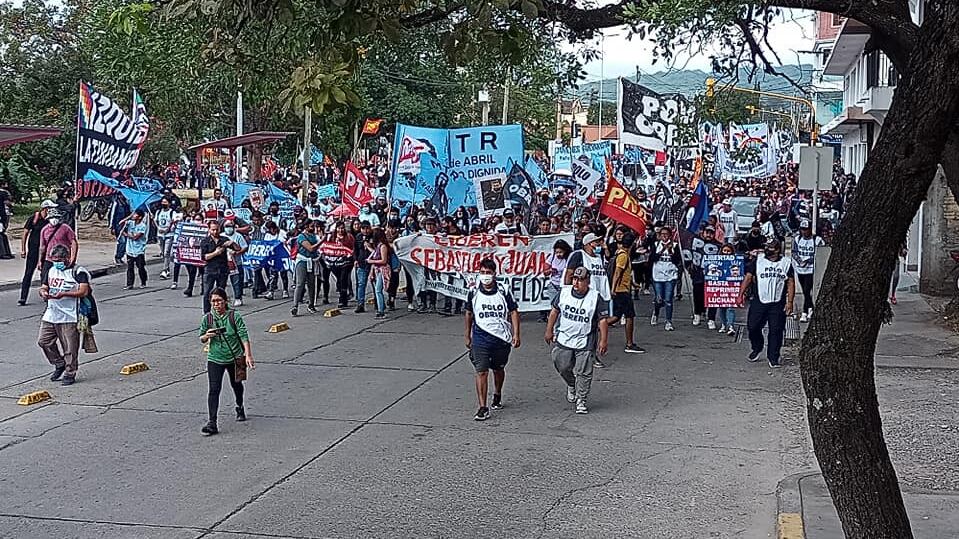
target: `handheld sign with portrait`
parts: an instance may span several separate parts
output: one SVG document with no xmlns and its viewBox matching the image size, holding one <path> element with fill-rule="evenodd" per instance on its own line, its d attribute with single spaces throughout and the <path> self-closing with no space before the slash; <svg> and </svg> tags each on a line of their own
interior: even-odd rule
<svg viewBox="0 0 959 539">
<path fill-rule="evenodd" d="M 705 284 L 704 288 L 706 308 L 718 307 L 738 307 L 740 288 L 745 275 L 745 258 L 741 255 L 704 255 L 702 265 L 705 276 Z"/>
</svg>

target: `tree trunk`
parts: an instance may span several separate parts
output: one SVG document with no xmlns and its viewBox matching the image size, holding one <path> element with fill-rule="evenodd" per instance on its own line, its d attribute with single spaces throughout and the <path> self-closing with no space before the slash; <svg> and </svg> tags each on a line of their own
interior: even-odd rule
<svg viewBox="0 0 959 539">
<path fill-rule="evenodd" d="M 881 324 L 892 315 L 886 299 L 897 252 L 933 179 L 947 139 L 959 116 L 959 78 L 954 74 L 959 57 L 956 28 L 959 23 L 959 7 L 952 2 L 927 3 L 927 15 L 909 59 L 909 72 L 902 77 L 880 136 L 863 171 L 855 200 L 837 233 L 832 254 L 823 277 L 816 314 L 802 343 L 801 370 L 807 401 L 808 418 L 815 451 L 847 538 L 912 538 L 912 534 L 895 473 L 884 440 L 874 377 L 874 351 Z"/>
</svg>

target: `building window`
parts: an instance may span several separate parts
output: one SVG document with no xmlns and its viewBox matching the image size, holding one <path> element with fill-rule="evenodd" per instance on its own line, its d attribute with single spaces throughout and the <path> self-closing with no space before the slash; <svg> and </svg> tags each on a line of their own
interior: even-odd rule
<svg viewBox="0 0 959 539">
<path fill-rule="evenodd" d="M 830 15 L 830 22 L 833 27 L 838 27 L 842 25 L 846 18 L 832 12 Z"/>
</svg>

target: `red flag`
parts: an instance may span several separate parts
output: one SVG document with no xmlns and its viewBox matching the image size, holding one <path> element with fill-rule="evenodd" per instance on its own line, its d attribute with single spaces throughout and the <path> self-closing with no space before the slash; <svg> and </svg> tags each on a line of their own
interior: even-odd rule
<svg viewBox="0 0 959 539">
<path fill-rule="evenodd" d="M 618 182 L 613 178 L 608 178 L 606 191 L 600 209 L 600 214 L 605 215 L 616 221 L 625 225 L 635 231 L 640 239 L 646 236 L 647 216 L 645 208 Z"/>
<path fill-rule="evenodd" d="M 353 216 L 358 215 L 361 206 L 372 201 L 374 197 L 370 192 L 367 186 L 367 181 L 361 170 L 350 160 L 346 165 L 341 181 L 342 200 L 344 208 L 350 211 Z"/>
<path fill-rule="evenodd" d="M 368 136 L 373 136 L 377 135 L 381 126 L 383 122 L 383 119 L 370 118 L 365 120 L 362 132 L 363 135 Z"/>
</svg>

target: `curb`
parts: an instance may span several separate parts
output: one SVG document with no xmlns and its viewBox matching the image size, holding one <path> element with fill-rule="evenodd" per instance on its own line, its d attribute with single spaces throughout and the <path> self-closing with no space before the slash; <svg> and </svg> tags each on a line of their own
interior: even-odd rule
<svg viewBox="0 0 959 539">
<path fill-rule="evenodd" d="M 121 266 L 111 265 L 111 266 L 88 270 L 94 279 L 108 275 L 127 271 L 125 266 Z M 14 282 L 8 282 L 0 285 L 0 292 L 9 290 L 20 289 L 21 283 L 19 280 Z M 162 263 L 162 259 L 151 258 L 146 260 L 145 266 L 150 266 Z M 38 287 L 40 284 L 39 278 L 32 280 L 31 288 Z"/>
<path fill-rule="evenodd" d="M 805 534 L 803 520 L 802 502 L 799 481 L 804 478 L 820 473 L 810 471 L 793 474 L 781 480 L 777 486 L 777 539 L 805 539 Z"/>
</svg>

